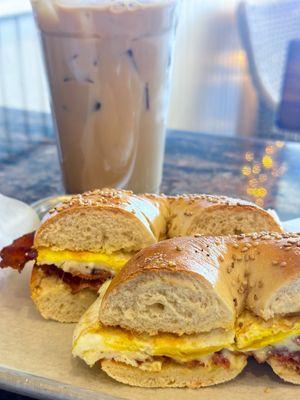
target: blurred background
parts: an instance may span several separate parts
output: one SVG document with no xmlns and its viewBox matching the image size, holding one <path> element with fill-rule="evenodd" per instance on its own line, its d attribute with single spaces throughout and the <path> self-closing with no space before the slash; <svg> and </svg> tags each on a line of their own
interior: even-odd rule
<svg viewBox="0 0 300 400">
<path fill-rule="evenodd" d="M 289 41 L 300 36 L 300 2 L 296 0 L 251 0 L 247 1 L 233 0 L 182 0 L 182 6 L 175 55 L 174 74 L 169 121 L 170 128 L 215 134 L 228 135 L 259 136 L 270 135 L 273 128 L 276 112 L 280 103 Z M 29 0 L 0 0 L 0 106 L 24 110 L 49 112 L 49 98 L 37 32 L 34 23 Z"/>
<path fill-rule="evenodd" d="M 176 44 L 170 109 L 168 126 L 172 129 L 195 132 L 213 137 L 242 137 L 248 140 L 245 151 L 233 150 L 235 161 L 232 155 L 227 159 L 238 166 L 240 188 L 235 190 L 235 194 L 249 199 L 262 206 L 270 206 L 284 209 L 286 204 L 286 192 L 293 207 L 290 216 L 298 213 L 298 185 L 300 170 L 299 148 L 300 134 L 300 0 L 182 0 L 182 6 Z M 0 0 L 0 126 L 4 128 L 0 132 L 11 145 L 6 147 L 11 153 L 15 142 L 11 136 L 7 137 L 16 114 L 9 109 L 19 110 L 19 119 L 24 123 L 13 128 L 27 134 L 31 144 L 42 129 L 44 136 L 52 138 L 49 97 L 38 37 L 33 18 L 29 0 Z M 225 163 L 217 175 L 222 182 L 220 192 L 226 193 L 226 184 L 229 193 L 233 193 L 231 178 L 226 178 L 227 169 Z M 270 143 L 262 146 L 256 151 L 252 139 L 273 139 Z M 210 167 L 213 171 L 215 166 L 204 160 L 206 166 L 203 173 Z M 4 154 L 3 160 L 13 161 Z M 210 191 L 209 187 L 201 189 Z"/>
</svg>

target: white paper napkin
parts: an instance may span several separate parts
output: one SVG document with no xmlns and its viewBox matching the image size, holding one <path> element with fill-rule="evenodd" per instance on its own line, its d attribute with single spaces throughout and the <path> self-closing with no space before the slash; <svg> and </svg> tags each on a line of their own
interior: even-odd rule
<svg viewBox="0 0 300 400">
<path fill-rule="evenodd" d="M 4 246 L 8 245 L 15 239 L 27 233 L 34 231 L 38 226 L 40 222 L 37 214 L 31 207 L 24 203 L 18 200 L 10 198 L 0 194 L 0 249 Z"/>
</svg>

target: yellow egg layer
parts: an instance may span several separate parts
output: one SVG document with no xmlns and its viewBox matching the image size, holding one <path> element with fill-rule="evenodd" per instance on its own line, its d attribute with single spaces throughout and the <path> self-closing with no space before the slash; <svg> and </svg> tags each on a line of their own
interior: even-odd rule
<svg viewBox="0 0 300 400">
<path fill-rule="evenodd" d="M 300 334 L 300 317 L 277 317 L 266 321 L 248 311 L 244 311 L 239 317 L 236 322 L 236 345 L 237 349 L 245 351 L 261 348 L 281 341 L 290 336 Z"/>
<path fill-rule="evenodd" d="M 68 251 L 70 250 L 57 251 L 47 248 L 39 248 L 38 251 L 37 263 L 41 265 L 44 264 L 50 264 L 59 265 L 65 262 L 71 261 L 72 262 L 76 262 L 80 264 L 88 263 L 92 263 L 96 265 L 104 265 L 112 269 L 116 272 L 119 272 L 121 269 L 132 256 L 131 254 L 120 253 L 108 254 L 102 253 L 82 252 Z"/>
<path fill-rule="evenodd" d="M 225 348 L 231 349 L 234 342 L 234 331 L 215 330 L 210 332 L 192 335 L 184 335 L 180 336 L 164 333 L 155 336 L 133 333 L 117 327 L 105 327 L 98 321 L 99 306 L 102 298 L 98 298 L 92 306 L 84 315 L 77 326 L 75 330 L 73 345 L 73 354 L 82 358 L 90 365 L 98 360 L 111 354 L 124 354 L 133 359 L 138 359 L 141 354 L 149 356 L 166 356 L 171 358 L 180 362 L 186 362 L 199 359 L 204 356 L 221 350 Z"/>
<path fill-rule="evenodd" d="M 127 351 L 133 352 L 138 351 L 147 352 L 148 355 L 155 356 L 166 356 L 182 362 L 194 360 L 204 355 L 216 352 L 222 349 L 230 347 L 232 343 L 231 339 L 233 335 L 231 333 L 215 335 L 212 341 L 206 334 L 194 335 L 189 335 L 177 336 L 169 334 L 161 334 L 154 336 L 133 334 L 122 329 L 116 328 L 107 328 L 101 327 L 94 332 L 102 337 L 104 346 L 118 352 Z"/>
</svg>

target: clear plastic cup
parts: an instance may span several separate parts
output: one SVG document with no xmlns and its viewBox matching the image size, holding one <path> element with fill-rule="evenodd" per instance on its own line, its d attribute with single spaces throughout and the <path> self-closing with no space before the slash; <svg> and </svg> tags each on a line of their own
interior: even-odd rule
<svg viewBox="0 0 300 400">
<path fill-rule="evenodd" d="M 100 0 L 32 0 L 32 4 L 42 40 L 52 98 L 52 107 L 57 129 L 60 161 L 66 192 L 77 193 L 99 187 L 110 187 L 127 188 L 137 192 L 158 192 L 161 181 L 164 151 L 166 119 L 168 109 L 169 87 L 173 48 L 178 11 L 179 0 L 142 0 L 138 1 Z"/>
</svg>

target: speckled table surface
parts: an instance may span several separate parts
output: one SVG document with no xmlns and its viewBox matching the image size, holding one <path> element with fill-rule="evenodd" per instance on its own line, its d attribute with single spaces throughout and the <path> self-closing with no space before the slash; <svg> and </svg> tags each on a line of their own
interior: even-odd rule
<svg viewBox="0 0 300 400">
<path fill-rule="evenodd" d="M 174 131 L 168 131 L 163 180 L 161 190 L 166 193 L 182 193 L 186 192 L 220 194 L 249 199 L 267 207 L 275 209 L 283 220 L 300 217 L 300 144 L 277 141 L 267 141 L 238 137 L 218 137 L 205 134 Z M 12 110 L 0 109 L 0 193 L 17 198 L 30 203 L 46 197 L 63 193 L 55 140 L 49 115 Z M 27 398 L 0 390 L 0 400 L 23 400 Z"/>
<path fill-rule="evenodd" d="M 223 194 L 252 200 L 265 207 L 275 209 L 283 220 L 300 217 L 300 144 L 272 140 L 264 141 L 251 138 L 235 137 L 222 137 L 204 134 L 175 131 L 169 131 L 167 137 L 163 180 L 161 190 L 166 193 L 200 193 Z M 45 197 L 64 192 L 60 173 L 55 140 L 52 129 L 51 119 L 49 115 L 4 109 L 0 109 L 0 192 L 30 203 Z"/>
</svg>

